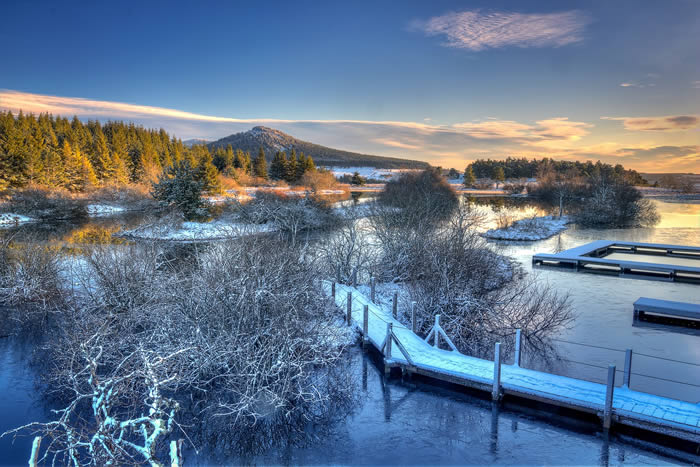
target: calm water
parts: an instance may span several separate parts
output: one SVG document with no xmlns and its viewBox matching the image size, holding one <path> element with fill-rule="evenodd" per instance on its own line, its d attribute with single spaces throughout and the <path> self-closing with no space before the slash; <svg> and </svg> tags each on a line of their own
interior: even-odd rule
<svg viewBox="0 0 700 467">
<path fill-rule="evenodd" d="M 674 451 L 616 435 L 606 438 L 599 432 L 597 424 L 506 405 L 498 410 L 482 398 L 454 390 L 394 379 L 386 380 L 373 359 L 353 347 L 347 358 L 349 371 L 356 376 L 353 390 L 359 398 L 350 416 L 329 425 L 328 432 L 312 443 L 272 450 L 253 458 L 219 457 L 211 453 L 190 454 L 187 459 L 196 464 L 224 463 L 291 464 L 399 463 L 404 464 L 572 464 L 583 465 L 684 463 L 693 460 Z M 493 243 L 495 247 L 518 259 L 526 269 L 570 296 L 578 316 L 573 326 L 559 335 L 559 339 L 617 349 L 633 348 L 636 352 L 700 364 L 700 334 L 697 330 L 650 323 L 632 323 L 632 303 L 641 296 L 700 303 L 700 286 L 567 272 L 555 269 L 531 269 L 531 255 L 538 252 L 554 252 L 599 239 L 624 240 L 700 245 L 700 204 L 658 203 L 663 219 L 655 229 L 596 230 L 572 228 L 554 238 L 532 243 Z M 34 389 L 34 375 L 27 365 L 32 344 L 21 344 L 10 338 L 1 338 L 0 343 L 0 432 L 30 421 L 49 419 L 47 411 Z M 607 370 L 587 365 L 606 367 L 611 362 L 623 367 L 624 353 L 558 342 L 557 347 L 564 358 L 588 364 L 561 362 L 547 368 L 558 373 L 602 382 Z M 633 373 L 700 384 L 700 368 L 636 354 L 633 361 Z M 633 374 L 632 388 L 700 403 L 700 389 Z M 18 439 L 13 445 L 11 439 L 3 438 L 0 442 L 0 465 L 25 465 L 30 448 L 30 438 Z M 518 210 L 525 215 L 543 210 L 519 201 Z M 109 222 L 131 224 L 132 219 L 99 220 L 100 225 L 109 226 Z M 528 364 L 533 367 L 545 365 L 531 358 Z"/>
</svg>

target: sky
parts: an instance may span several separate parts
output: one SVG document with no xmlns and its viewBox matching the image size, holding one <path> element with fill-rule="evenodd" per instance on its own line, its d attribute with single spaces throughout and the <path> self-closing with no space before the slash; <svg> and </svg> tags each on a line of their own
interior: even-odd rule
<svg viewBox="0 0 700 467">
<path fill-rule="evenodd" d="M 461 169 L 476 158 L 547 157 L 570 160 L 599 160 L 648 172 L 700 172 L 700 0 L 632 1 L 374 1 L 156 2 L 3 1 L 0 18 L 0 109 L 103 120 L 126 120 L 167 130 L 183 140 L 192 138 L 215 139 L 259 125 L 276 128 L 304 140 L 356 152 L 423 160 L 432 164 Z"/>
</svg>

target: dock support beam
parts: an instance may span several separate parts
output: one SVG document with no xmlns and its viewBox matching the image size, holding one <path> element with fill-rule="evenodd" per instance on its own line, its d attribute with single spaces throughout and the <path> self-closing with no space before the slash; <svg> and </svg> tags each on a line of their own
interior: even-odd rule
<svg viewBox="0 0 700 467">
<path fill-rule="evenodd" d="M 331 292 L 333 300 L 335 301 L 336 295 L 336 282 L 332 282 L 331 287 Z"/>
<path fill-rule="evenodd" d="M 347 295 L 347 304 L 346 317 L 347 325 L 350 326 L 352 321 L 352 292 L 348 292 Z"/>
<path fill-rule="evenodd" d="M 615 365 L 610 365 L 608 371 L 606 394 L 604 410 L 603 417 L 603 427 L 606 431 L 610 429 L 612 424 L 612 409 L 614 392 L 616 367 Z"/>
<path fill-rule="evenodd" d="M 516 331 L 515 342 L 514 366 L 520 367 L 521 363 L 521 329 L 517 329 Z"/>
<path fill-rule="evenodd" d="M 398 292 L 394 292 L 393 296 L 392 305 L 392 315 L 395 319 L 397 318 L 398 308 Z"/>
<path fill-rule="evenodd" d="M 370 280 L 370 289 L 371 287 L 370 298 L 372 303 L 376 303 L 375 299 L 376 291 L 376 281 L 374 277 L 373 276 Z"/>
<path fill-rule="evenodd" d="M 411 304 L 411 312 L 412 328 L 412 332 L 415 334 L 417 330 L 416 315 L 416 301 L 412 301 Z"/>
<path fill-rule="evenodd" d="M 351 279 L 352 283 L 352 287 L 355 288 L 357 287 L 357 268 L 354 268 L 352 272 L 352 276 Z"/>
<path fill-rule="evenodd" d="M 368 305 L 364 305 L 363 312 L 363 344 L 362 342 L 363 349 L 367 349 L 369 345 L 368 325 L 369 315 Z"/>
<path fill-rule="evenodd" d="M 631 372 L 632 356 L 632 349 L 626 349 L 625 360 L 624 372 L 623 381 L 623 387 L 630 389 Z"/>
<path fill-rule="evenodd" d="M 387 326 L 386 336 L 384 348 L 385 373 L 385 375 L 389 375 L 391 370 L 391 366 L 387 362 L 391 360 L 392 348 L 393 323 L 389 322 Z"/>
<path fill-rule="evenodd" d="M 494 359 L 494 374 L 493 378 L 492 399 L 494 401 L 499 401 L 501 397 L 501 348 L 501 344 L 496 342 L 495 346 Z"/>
</svg>

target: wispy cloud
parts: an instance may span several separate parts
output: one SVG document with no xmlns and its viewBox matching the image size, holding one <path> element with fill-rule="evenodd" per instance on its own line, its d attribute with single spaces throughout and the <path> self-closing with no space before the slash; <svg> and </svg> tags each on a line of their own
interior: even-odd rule
<svg viewBox="0 0 700 467">
<path fill-rule="evenodd" d="M 619 84 L 620 87 L 631 88 L 643 88 L 652 87 L 656 86 L 656 81 L 660 76 L 656 73 L 647 73 L 642 79 L 633 81 L 629 81 L 623 82 Z"/>
<path fill-rule="evenodd" d="M 700 128 L 700 116 L 696 115 L 673 115 L 671 116 L 647 117 L 601 117 L 601 119 L 607 120 L 622 121 L 626 130 L 637 131 L 651 131 L 655 132 L 676 131 L 680 131 Z"/>
<path fill-rule="evenodd" d="M 410 25 L 411 29 L 422 31 L 429 36 L 446 36 L 444 46 L 477 51 L 493 48 L 501 48 L 510 46 L 523 47 L 559 47 L 582 41 L 584 37 L 583 33 L 586 26 L 591 20 L 589 15 L 576 10 L 558 13 L 528 14 L 512 12 L 483 12 L 476 10 L 472 11 L 453 12 L 431 18 L 426 21 L 415 21 Z"/>
<path fill-rule="evenodd" d="M 490 120 L 473 123 L 460 123 L 452 125 L 456 130 L 478 139 L 510 139 L 534 143 L 547 140 L 564 140 L 575 141 L 588 134 L 588 129 L 594 125 L 583 122 L 571 121 L 565 117 L 560 117 L 537 121 L 535 125 L 506 120 Z"/>
</svg>

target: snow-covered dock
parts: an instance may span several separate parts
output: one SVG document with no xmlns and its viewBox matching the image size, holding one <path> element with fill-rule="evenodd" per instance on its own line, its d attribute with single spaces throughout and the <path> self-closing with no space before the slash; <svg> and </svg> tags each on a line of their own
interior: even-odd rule
<svg viewBox="0 0 700 467">
<path fill-rule="evenodd" d="M 533 265 L 567 267 L 577 271 L 616 274 L 622 277 L 645 278 L 684 282 L 700 283 L 700 247 L 690 246 L 599 240 L 554 254 L 542 253 L 535 254 L 532 259 Z M 698 260 L 697 266 L 692 266 L 629 260 L 617 258 L 605 258 L 612 253 L 623 253 L 632 255 L 659 256 Z"/>
<path fill-rule="evenodd" d="M 674 317 L 676 318 L 700 320 L 700 304 L 687 303 L 667 300 L 663 300 L 644 297 L 640 297 L 633 305 L 634 309 L 634 317 L 641 318 L 647 313 Z"/>
<path fill-rule="evenodd" d="M 353 287 L 327 282 L 323 285 L 325 292 L 333 297 L 337 306 L 345 310 L 349 323 L 358 326 L 362 331 L 364 341 L 383 354 L 386 372 L 395 366 L 410 374 L 418 374 L 490 392 L 496 401 L 504 395 L 523 398 L 600 416 L 606 429 L 614 423 L 643 429 L 700 444 L 700 404 L 666 398 L 632 390 L 629 386 L 631 371 L 631 351 L 627 360 L 622 387 L 615 387 L 615 367 L 610 365 L 607 385 L 541 372 L 520 367 L 519 334 L 516 338 L 516 353 L 513 365 L 501 363 L 500 344 L 496 346 L 496 362 L 463 355 L 455 350 L 439 349 L 439 340 L 455 349 L 436 319 L 436 325 L 425 340 L 395 318 L 392 312 L 374 303 Z"/>
</svg>

